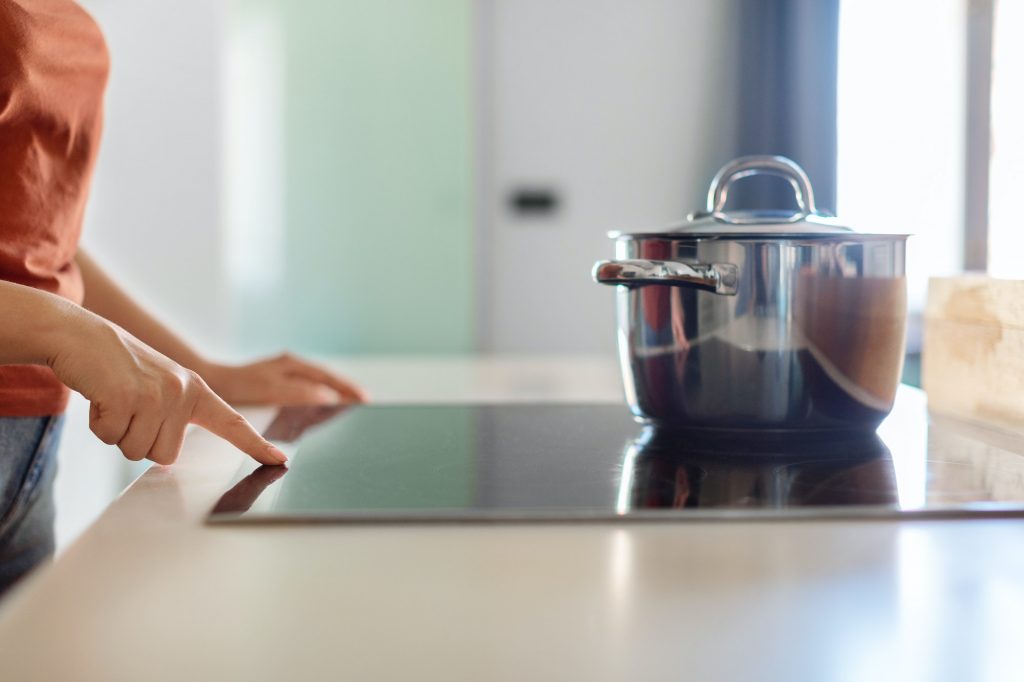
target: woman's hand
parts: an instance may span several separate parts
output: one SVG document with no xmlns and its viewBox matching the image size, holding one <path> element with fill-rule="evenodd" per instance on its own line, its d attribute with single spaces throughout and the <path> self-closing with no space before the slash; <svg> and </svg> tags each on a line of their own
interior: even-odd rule
<svg viewBox="0 0 1024 682">
<path fill-rule="evenodd" d="M 258 434 L 245 419 L 231 408 L 196 374 L 155 351 L 119 327 L 80 308 L 67 312 L 65 321 L 56 327 L 47 361 L 61 381 L 90 401 L 90 429 L 105 443 L 117 445 L 129 460 L 149 459 L 160 464 L 170 464 L 178 457 L 188 423 L 194 423 L 222 437 L 263 464 L 283 464 L 288 458 Z"/>
<path fill-rule="evenodd" d="M 327 370 L 286 353 L 275 357 L 240 366 L 232 366 L 209 363 L 197 369 L 212 389 L 227 402 L 236 405 L 256 404 L 269 405 L 317 405 L 347 403 L 364 403 L 368 399 L 366 393 L 355 384 Z"/>
</svg>

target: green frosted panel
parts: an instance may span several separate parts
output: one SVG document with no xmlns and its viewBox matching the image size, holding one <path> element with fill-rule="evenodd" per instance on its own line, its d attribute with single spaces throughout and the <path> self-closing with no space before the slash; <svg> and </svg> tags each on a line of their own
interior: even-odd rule
<svg viewBox="0 0 1024 682">
<path fill-rule="evenodd" d="M 280 341 L 303 350 L 328 353 L 441 353 L 470 351 L 474 346 L 472 235 L 471 10 L 468 0 L 245 0 L 232 7 L 238 21 L 248 9 L 272 5 L 284 24 L 283 121 L 283 277 L 275 293 L 253 301 L 242 292 L 241 334 Z"/>
</svg>

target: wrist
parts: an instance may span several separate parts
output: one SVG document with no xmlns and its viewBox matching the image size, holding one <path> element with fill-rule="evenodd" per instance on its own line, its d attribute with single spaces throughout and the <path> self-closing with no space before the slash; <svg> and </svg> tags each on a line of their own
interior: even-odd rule
<svg viewBox="0 0 1024 682">
<path fill-rule="evenodd" d="M 39 364 L 44 364 L 53 367 L 58 360 L 76 346 L 95 343 L 91 337 L 102 323 L 100 319 L 68 301 L 54 300 L 52 305 L 44 306 L 34 318 L 37 322 L 31 336 L 37 340 L 38 357 L 34 360 Z"/>
</svg>

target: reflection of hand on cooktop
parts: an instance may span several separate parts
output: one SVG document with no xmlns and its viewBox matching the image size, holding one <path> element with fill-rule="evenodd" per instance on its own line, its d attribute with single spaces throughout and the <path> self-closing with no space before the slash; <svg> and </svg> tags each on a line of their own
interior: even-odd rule
<svg viewBox="0 0 1024 682">
<path fill-rule="evenodd" d="M 331 405 L 285 406 L 280 409 L 273 421 L 262 434 L 267 440 L 289 443 L 296 441 L 308 430 L 340 414 L 348 409 L 349 405 Z"/>
<path fill-rule="evenodd" d="M 212 513 L 243 513 L 249 510 L 252 505 L 264 490 L 280 478 L 287 472 L 287 468 L 283 466 L 277 466 L 263 465 L 255 470 L 235 485 L 221 497 L 214 508 Z"/>
</svg>

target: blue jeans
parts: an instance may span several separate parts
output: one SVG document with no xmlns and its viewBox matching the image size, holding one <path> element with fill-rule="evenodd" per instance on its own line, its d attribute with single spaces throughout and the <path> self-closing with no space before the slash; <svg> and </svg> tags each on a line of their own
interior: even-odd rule
<svg viewBox="0 0 1024 682">
<path fill-rule="evenodd" d="M 54 512 L 53 487 L 56 470 L 56 453 L 64 420 L 63 416 L 19 418 L 0 417 L 0 595 L 32 569 L 50 557 L 54 551 Z"/>
</svg>

